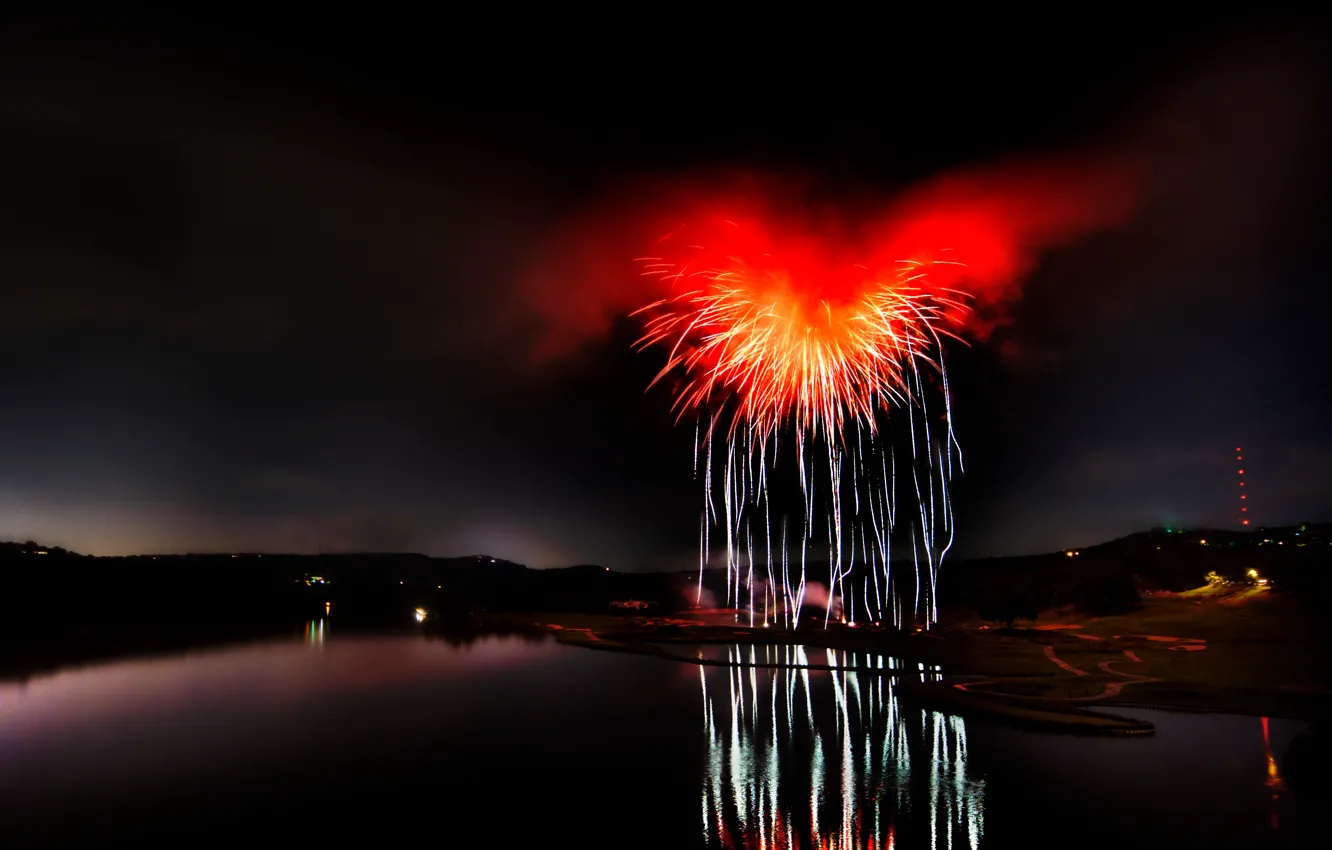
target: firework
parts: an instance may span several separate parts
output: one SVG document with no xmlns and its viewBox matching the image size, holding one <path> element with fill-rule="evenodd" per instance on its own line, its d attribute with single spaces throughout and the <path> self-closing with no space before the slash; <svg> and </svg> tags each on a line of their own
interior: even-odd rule
<svg viewBox="0 0 1332 850">
<path fill-rule="evenodd" d="M 891 256 L 872 250 L 862 260 L 825 241 L 798 234 L 777 235 L 759 222 L 725 220 L 679 229 L 660 240 L 656 256 L 643 259 L 643 274 L 663 280 L 671 294 L 637 311 L 645 325 L 639 348 L 663 347 L 668 359 L 652 384 L 675 377 L 675 413 L 696 418 L 696 466 L 704 482 L 699 593 L 715 536 L 725 542 L 727 602 L 747 611 L 750 624 L 795 626 L 814 585 L 807 574 L 811 558 L 828 560 L 827 598 L 817 599 L 826 625 L 838 610 L 839 619 L 931 623 L 937 619 L 937 573 L 954 535 L 947 483 L 961 467 L 960 448 L 953 432 L 943 341 L 958 337 L 969 312 L 967 295 L 953 285 L 966 262 L 943 245 L 932 255 Z M 891 542 L 898 525 L 910 527 L 913 564 L 909 604 L 891 566 Z M 787 563 L 799 545 L 799 576 Z M 915 508 L 903 515 L 899 497 L 909 497 Z M 781 534 L 774 548 L 774 519 Z"/>
</svg>

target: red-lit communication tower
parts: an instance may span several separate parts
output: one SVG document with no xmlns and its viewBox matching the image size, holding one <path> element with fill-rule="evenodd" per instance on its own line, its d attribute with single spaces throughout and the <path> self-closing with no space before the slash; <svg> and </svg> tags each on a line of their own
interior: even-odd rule
<svg viewBox="0 0 1332 850">
<path fill-rule="evenodd" d="M 1237 446 L 1236 453 L 1240 493 L 1239 495 L 1240 503 L 1240 511 L 1239 522 L 1242 527 L 1246 527 L 1250 525 L 1250 521 L 1247 515 L 1247 495 L 1245 487 L 1242 448 Z"/>
</svg>

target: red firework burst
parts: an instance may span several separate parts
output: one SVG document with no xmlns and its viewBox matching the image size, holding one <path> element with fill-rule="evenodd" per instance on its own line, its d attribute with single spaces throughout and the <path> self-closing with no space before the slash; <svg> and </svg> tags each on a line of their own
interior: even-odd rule
<svg viewBox="0 0 1332 850">
<path fill-rule="evenodd" d="M 639 310 L 647 319 L 640 346 L 668 346 L 669 358 L 654 382 L 677 370 L 685 376 L 674 401 L 677 412 L 711 410 L 714 418 L 729 410 L 731 435 L 743 428 L 759 443 L 791 424 L 809 434 L 835 438 L 853 423 L 875 431 L 876 413 L 893 405 L 910 403 L 922 386 L 922 372 L 941 372 L 938 358 L 942 337 L 955 337 L 968 312 L 968 295 L 951 286 L 965 260 L 942 248 L 936 255 L 856 257 L 842 247 L 800 236 L 777 239 L 760 223 L 723 220 L 674 232 L 659 241 L 660 256 L 643 259 L 644 274 L 668 281 L 672 294 Z"/>
</svg>

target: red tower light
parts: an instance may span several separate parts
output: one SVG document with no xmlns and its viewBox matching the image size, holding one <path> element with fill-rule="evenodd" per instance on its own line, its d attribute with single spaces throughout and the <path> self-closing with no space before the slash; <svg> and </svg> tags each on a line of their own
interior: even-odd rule
<svg viewBox="0 0 1332 850">
<path fill-rule="evenodd" d="M 1239 513 L 1240 513 L 1239 522 L 1241 526 L 1248 526 L 1250 523 L 1246 516 L 1248 510 L 1247 505 L 1247 495 L 1244 491 L 1245 485 L 1244 476 L 1245 472 L 1243 468 L 1238 468 L 1237 471 L 1239 488 L 1241 488 L 1240 495 L 1241 503 Z M 1235 450 L 1237 464 L 1243 461 L 1242 447 L 1237 446 Z"/>
</svg>

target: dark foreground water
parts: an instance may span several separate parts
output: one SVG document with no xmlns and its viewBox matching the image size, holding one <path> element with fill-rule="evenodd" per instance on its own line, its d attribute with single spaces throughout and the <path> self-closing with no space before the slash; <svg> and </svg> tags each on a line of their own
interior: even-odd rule
<svg viewBox="0 0 1332 850">
<path fill-rule="evenodd" d="M 1154 738 L 1094 739 L 1019 732 L 921 710 L 897 700 L 891 678 L 870 672 L 704 667 L 499 637 L 459 646 L 416 636 L 340 636 L 316 622 L 299 638 L 88 667 L 18 683 L 0 683 L 0 847 L 90 839 L 100 846 L 123 840 L 213 841 L 226 836 L 273 847 L 276 840 L 425 840 L 438 846 L 676 848 L 1268 847 L 1313 846 L 1323 801 L 1304 802 L 1283 786 L 1281 767 L 1286 749 L 1305 724 L 1245 717 L 1134 712 L 1159 724 Z M 817 650 L 709 648 L 706 657 L 748 663 L 893 668 L 893 660 Z M 904 675 L 932 676 L 914 664 Z"/>
</svg>

